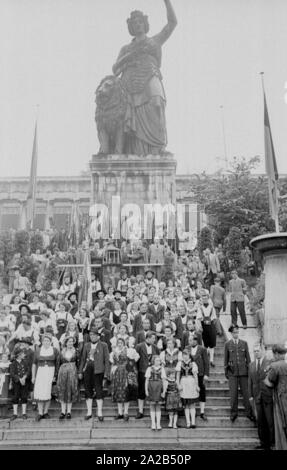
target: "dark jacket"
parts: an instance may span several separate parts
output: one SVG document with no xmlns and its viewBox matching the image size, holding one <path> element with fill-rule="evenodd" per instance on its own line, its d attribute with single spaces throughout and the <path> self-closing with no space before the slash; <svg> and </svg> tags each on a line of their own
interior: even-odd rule
<svg viewBox="0 0 287 470">
<path fill-rule="evenodd" d="M 136 346 L 136 350 L 138 353 L 140 357 L 137 364 L 138 364 L 138 368 L 139 372 L 144 373 L 146 372 L 147 368 L 151 365 L 148 356 L 146 348 L 146 342 L 142 342 Z M 152 355 L 159 355 L 160 353 L 159 349 L 154 345 L 152 345 Z"/>
<path fill-rule="evenodd" d="M 273 392 L 272 388 L 265 385 L 264 381 L 267 375 L 268 371 L 270 367 L 270 362 L 264 357 L 260 366 L 259 373 L 257 371 L 257 360 L 250 363 L 249 367 L 248 386 L 249 396 L 254 398 L 255 403 L 259 403 L 262 400 L 267 403 L 272 403 L 273 399 Z"/>
<path fill-rule="evenodd" d="M 239 376 L 248 376 L 248 370 L 250 362 L 250 357 L 247 342 L 242 340 L 238 340 L 238 345 L 235 344 L 233 339 L 225 342 L 224 355 L 224 366 L 226 375 Z"/>
<path fill-rule="evenodd" d="M 110 369 L 109 356 L 109 352 L 107 344 L 101 341 L 99 341 L 97 345 L 97 350 L 94 356 L 94 373 L 99 374 L 104 373 L 104 376 L 108 378 L 109 376 Z M 79 374 L 83 373 L 86 367 L 88 361 L 91 348 L 91 342 L 85 344 L 82 353 L 81 357 L 79 370 Z"/>
<path fill-rule="evenodd" d="M 150 303 L 149 305 L 148 303 L 148 313 L 152 315 L 155 323 L 159 323 L 163 318 L 164 316 L 165 308 L 164 306 L 159 304 L 156 312 L 154 304 Z"/>
<path fill-rule="evenodd" d="M 136 333 L 141 330 L 143 329 L 142 316 L 142 315 L 143 314 L 139 313 L 135 315 L 133 325 L 133 335 L 136 336 Z M 152 315 L 148 313 L 146 314 L 146 318 L 150 320 L 150 324 L 152 332 L 153 331 L 155 331 L 154 319 Z"/>
<path fill-rule="evenodd" d="M 11 378 L 13 383 L 17 383 L 21 380 L 19 379 L 25 377 L 26 375 L 26 379 L 29 379 L 31 375 L 31 369 L 28 365 L 24 358 L 19 362 L 15 359 L 11 362 L 9 370 Z"/>
<path fill-rule="evenodd" d="M 100 341 L 107 344 L 110 353 L 111 351 L 111 331 L 103 327 L 104 328 L 99 329 L 100 335 Z"/>
<path fill-rule="evenodd" d="M 191 348 L 190 347 L 189 341 L 190 331 L 186 330 L 183 332 L 183 336 L 181 344 L 181 349 L 182 351 L 187 348 Z M 202 345 L 202 337 L 201 333 L 197 332 L 194 331 L 193 334 L 197 334 L 196 335 L 198 339 L 198 345 Z"/>
<path fill-rule="evenodd" d="M 198 345 L 196 354 L 191 356 L 197 365 L 198 367 L 198 375 L 201 376 L 209 376 L 209 362 L 208 357 L 207 350 L 205 347 Z"/>
<path fill-rule="evenodd" d="M 175 320 L 176 330 L 175 334 L 175 338 L 180 340 L 181 341 L 182 341 L 184 329 L 181 317 L 179 315 Z"/>
<path fill-rule="evenodd" d="M 143 342 L 145 342 L 146 336 L 146 331 L 142 329 L 143 330 L 139 330 L 136 334 L 135 339 L 135 345 L 137 345 Z"/>
</svg>

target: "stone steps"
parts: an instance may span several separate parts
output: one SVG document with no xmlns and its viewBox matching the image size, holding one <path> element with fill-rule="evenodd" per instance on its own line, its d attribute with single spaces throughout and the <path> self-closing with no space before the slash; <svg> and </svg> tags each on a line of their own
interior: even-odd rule
<svg viewBox="0 0 287 470">
<path fill-rule="evenodd" d="M 102 442 L 97 439 L 78 439 L 74 440 L 68 439 L 54 440 L 56 439 L 36 440 L 29 442 L 10 440 L 0 441 L 0 449 L 3 450 L 81 450 L 90 450 L 88 449 L 98 450 L 165 450 L 251 450 L 258 444 L 258 440 L 254 438 L 211 438 L 213 439 L 192 438 L 186 439 L 178 438 L 169 442 L 159 438 L 155 441 L 154 437 L 151 439 L 134 440 L 128 439 L 123 442 L 118 442 L 113 439 L 104 439 Z"/>
<path fill-rule="evenodd" d="M 230 413 L 229 401 L 222 399 L 217 399 L 216 404 L 214 405 L 210 404 L 208 400 L 205 410 L 207 417 L 212 416 L 216 416 L 229 417 Z M 83 418 L 86 414 L 86 408 L 84 403 L 80 406 L 74 405 L 72 409 L 72 416 L 78 419 Z M 103 412 L 103 416 L 114 418 L 117 413 L 117 409 L 115 405 L 108 407 L 104 407 Z M 52 406 L 49 411 L 50 416 L 57 419 L 60 414 L 60 405 Z M 138 407 L 134 406 L 129 408 L 129 414 L 130 418 L 134 418 L 137 412 L 137 408 Z M 28 409 L 28 417 L 32 418 L 36 416 L 36 412 Z M 239 415 L 244 415 L 244 408 L 239 406 Z M 145 416 L 149 416 L 149 410 L 146 406 L 144 412 Z M 93 413 L 95 417 L 97 415 L 97 411 L 96 407 L 93 407 Z M 167 416 L 167 412 L 162 408 L 162 416 Z M 22 420 L 19 414 L 19 418 L 16 422 L 17 426 Z M 199 406 L 197 406 L 197 411 L 199 415 Z M 12 416 L 12 411 L 11 411 L 8 416 Z M 2 425 L 0 420 L 0 430 Z"/>
<path fill-rule="evenodd" d="M 182 439 L 203 438 L 203 439 L 226 438 L 226 435 L 231 434 L 233 439 L 238 438 L 256 438 L 257 432 L 255 428 L 246 426 L 238 427 L 233 426 L 225 427 L 221 426 L 217 427 L 199 426 L 195 429 L 185 429 L 187 428 L 172 429 L 164 428 L 160 431 L 155 432 L 148 427 L 138 427 L 130 426 L 126 422 L 126 426 L 118 427 L 113 427 L 109 423 L 99 423 L 98 427 L 90 428 L 86 426 L 58 426 L 53 428 L 45 427 L 38 428 L 38 426 L 13 429 L 5 429 L 0 432 L 1 441 L 25 441 L 57 439 L 61 440 L 70 439 L 97 439 L 98 442 L 102 442 L 108 439 L 112 439 L 116 442 L 121 442 L 124 434 L 124 441 L 130 440 L 134 441 L 145 439 L 152 439 L 155 443 L 158 439 L 171 442 L 178 439 Z"/>
<path fill-rule="evenodd" d="M 129 421 L 117 420 L 114 419 L 115 415 L 111 417 L 105 416 L 104 422 L 99 422 L 97 418 L 94 418 L 88 421 L 85 421 L 84 416 L 76 417 L 73 413 L 73 419 L 60 421 L 58 420 L 59 412 L 57 417 L 52 417 L 48 420 L 42 420 L 38 423 L 36 423 L 34 418 L 32 417 L 26 420 L 20 418 L 11 422 L 8 421 L 2 425 L 0 425 L 0 429 L 3 433 L 7 430 L 31 430 L 31 428 L 38 430 L 59 429 L 83 428 L 88 429 L 96 428 L 121 429 L 125 431 L 127 427 L 131 427 L 134 429 L 150 429 L 150 419 L 147 413 L 142 420 L 137 420 L 133 417 L 130 417 Z M 213 416 L 209 414 L 208 417 L 208 421 L 204 421 L 198 417 L 196 421 L 198 428 L 204 428 L 208 427 L 212 428 L 221 427 L 234 429 L 239 428 L 246 427 L 248 424 L 252 429 L 252 425 L 245 416 L 239 416 L 234 424 L 230 422 L 229 415 L 225 416 Z M 166 414 L 162 418 L 162 427 L 167 429 L 168 423 L 168 418 Z M 178 420 L 178 423 L 181 428 L 185 428 L 185 418 L 180 416 Z"/>
<path fill-rule="evenodd" d="M 81 392 L 81 399 L 73 405 L 71 421 L 65 420 L 59 422 L 60 404 L 53 399 L 49 412 L 51 419 L 34 422 L 36 413 L 29 402 L 28 409 L 28 420 L 18 419 L 12 422 L 7 419 L 0 419 L 0 449 L 65 449 L 74 450 L 85 449 L 128 450 L 187 449 L 199 449 L 242 450 L 253 449 L 258 443 L 257 430 L 251 422 L 246 418 L 241 397 L 239 399 L 239 418 L 232 424 L 229 418 L 230 412 L 228 382 L 225 377 L 223 368 L 224 360 L 224 338 L 218 337 L 215 352 L 215 368 L 210 368 L 210 379 L 207 383 L 207 399 L 205 411 L 208 421 L 204 423 L 198 415 L 196 419 L 197 429 L 186 429 L 183 409 L 180 413 L 178 423 L 180 427 L 176 430 L 167 428 L 168 424 L 167 413 L 162 406 L 162 431 L 152 431 L 150 427 L 149 408 L 147 403 L 144 410 L 145 417 L 141 420 L 136 420 L 137 402 L 131 402 L 129 410 L 130 418 L 128 422 L 114 420 L 117 413 L 117 406 L 112 402 L 111 397 L 105 397 L 103 412 L 105 422 L 99 422 L 97 418 L 96 400 L 94 400 L 93 413 L 94 418 L 88 421 L 83 420 L 86 413 L 86 408 L 83 390 Z M 7 416 L 12 415 L 11 407 Z M 199 405 L 197 405 L 197 416 L 199 413 Z"/>
</svg>

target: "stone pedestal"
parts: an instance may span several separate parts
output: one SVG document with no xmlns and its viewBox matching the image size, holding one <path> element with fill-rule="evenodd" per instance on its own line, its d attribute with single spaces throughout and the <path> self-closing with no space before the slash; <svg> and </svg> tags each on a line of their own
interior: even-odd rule
<svg viewBox="0 0 287 470">
<path fill-rule="evenodd" d="M 153 156 L 141 157 L 134 155 L 94 155 L 90 163 L 91 178 L 92 182 L 91 201 L 91 207 L 95 204 L 105 204 L 109 210 L 109 214 L 111 214 L 112 202 L 112 197 L 119 197 L 120 210 L 127 204 L 134 204 L 139 206 L 143 218 L 145 204 L 161 204 L 163 205 L 176 203 L 176 187 L 175 183 L 176 165 L 176 161 L 171 153 L 164 156 Z"/>
<path fill-rule="evenodd" d="M 264 344 L 269 347 L 275 344 L 284 344 L 287 339 L 287 309 L 286 305 L 287 293 L 287 233 L 273 233 L 261 236 L 253 239 L 250 243 L 252 247 L 257 249 L 263 254 L 264 260 L 265 284 L 265 308 L 264 331 Z"/>
</svg>

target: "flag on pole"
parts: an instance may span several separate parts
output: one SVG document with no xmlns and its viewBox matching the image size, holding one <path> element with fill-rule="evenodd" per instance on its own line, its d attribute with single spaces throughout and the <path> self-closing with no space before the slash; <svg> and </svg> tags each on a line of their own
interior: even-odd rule
<svg viewBox="0 0 287 470">
<path fill-rule="evenodd" d="M 37 130 L 37 123 L 36 121 L 35 128 L 33 145 L 32 156 L 29 185 L 27 199 L 27 224 L 28 228 L 33 229 L 35 213 L 36 188 L 37 182 L 37 167 L 38 153 Z"/>
<path fill-rule="evenodd" d="M 81 302 L 86 301 L 87 303 L 88 308 L 92 308 L 92 296 L 91 275 L 91 262 L 90 257 L 89 242 L 85 240 L 84 244 L 86 245 L 84 249 L 83 275 L 83 284 L 79 297 L 79 305 L 81 305 Z"/>
<path fill-rule="evenodd" d="M 264 124 L 265 146 L 265 162 L 266 172 L 268 180 L 269 194 L 269 200 L 270 212 L 271 216 L 274 220 L 276 225 L 276 231 L 279 231 L 278 214 L 278 188 L 277 190 L 278 173 L 276 160 L 273 142 L 271 130 L 266 99 L 265 90 L 263 90 L 264 94 Z"/>
<path fill-rule="evenodd" d="M 78 202 L 74 202 L 72 207 L 70 221 L 68 239 L 71 246 L 76 247 L 79 245 L 80 237 L 80 214 L 79 207 L 77 203 Z"/>
</svg>

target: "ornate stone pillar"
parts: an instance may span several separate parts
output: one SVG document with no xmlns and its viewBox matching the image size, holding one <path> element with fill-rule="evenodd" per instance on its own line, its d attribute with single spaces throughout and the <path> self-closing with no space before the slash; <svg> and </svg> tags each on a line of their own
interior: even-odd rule
<svg viewBox="0 0 287 470">
<path fill-rule="evenodd" d="M 141 157 L 134 155 L 94 155 L 90 163 L 91 178 L 92 182 L 91 207 L 95 204 L 104 204 L 108 207 L 110 223 L 112 218 L 112 205 L 113 197 L 120 197 L 120 210 L 127 204 L 134 204 L 139 207 L 141 215 L 141 221 L 142 233 L 144 230 L 144 206 L 148 204 L 160 204 L 164 206 L 168 204 L 176 204 L 175 173 L 176 175 L 176 160 L 172 154 L 168 154 L 164 156 L 151 156 Z"/>
<path fill-rule="evenodd" d="M 273 233 L 257 237 L 252 240 L 250 244 L 252 248 L 258 249 L 263 255 L 264 259 L 265 285 L 265 296 L 264 329 L 263 333 L 265 346 L 270 347 L 275 344 L 285 344 L 287 337 L 287 315 L 286 304 L 287 282 L 287 232 L 283 233 Z"/>
</svg>

